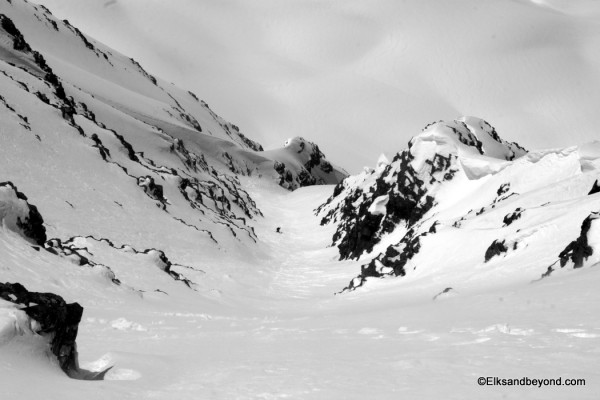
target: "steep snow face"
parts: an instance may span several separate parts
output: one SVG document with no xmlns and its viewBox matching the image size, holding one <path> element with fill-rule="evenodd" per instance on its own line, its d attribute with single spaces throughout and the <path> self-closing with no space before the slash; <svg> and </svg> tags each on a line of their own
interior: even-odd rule
<svg viewBox="0 0 600 400">
<path fill-rule="evenodd" d="M 587 245 L 588 231 L 595 226 L 588 220 L 582 237 L 565 249 L 585 217 L 600 206 L 594 187 L 599 171 L 593 145 L 576 148 L 529 152 L 518 145 L 501 139 L 493 127 L 481 119 L 467 117 L 454 121 L 433 123 L 410 141 L 407 149 L 397 155 L 390 164 L 378 162 L 378 168 L 347 179 L 337 186 L 332 197 L 317 209 L 323 224 L 335 224 L 337 229 L 332 242 L 339 247 L 340 259 L 357 258 L 363 263 L 360 275 L 349 284 L 348 289 L 363 286 L 368 277 L 407 276 L 411 281 L 426 279 L 447 280 L 449 287 L 457 284 L 468 285 L 474 269 L 484 268 L 491 276 L 506 274 L 501 268 L 509 257 L 512 264 L 518 264 L 524 281 L 538 279 L 560 259 L 563 267 L 570 258 L 577 267 L 594 264 L 593 245 Z"/>
</svg>

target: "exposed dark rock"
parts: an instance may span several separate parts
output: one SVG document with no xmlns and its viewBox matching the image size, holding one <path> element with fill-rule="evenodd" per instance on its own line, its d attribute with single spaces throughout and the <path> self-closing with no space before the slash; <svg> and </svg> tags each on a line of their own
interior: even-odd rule
<svg viewBox="0 0 600 400">
<path fill-rule="evenodd" d="M 109 158 L 110 156 L 110 152 L 102 143 L 97 134 L 94 133 L 91 137 L 95 144 L 96 145 L 92 146 L 98 148 L 101 156 L 106 162 L 108 156 Z"/>
<path fill-rule="evenodd" d="M 493 257 L 498 256 L 508 251 L 505 240 L 500 241 L 496 240 L 494 240 L 491 245 L 490 245 L 486 251 L 485 256 L 485 261 L 486 263 L 492 259 Z"/>
<path fill-rule="evenodd" d="M 328 161 L 324 160 L 322 160 L 320 164 L 320 169 L 325 173 L 331 173 L 333 170 L 333 166 Z"/>
<path fill-rule="evenodd" d="M 50 104 L 50 100 L 48 98 L 45 94 L 38 91 L 35 94 L 41 101 L 47 104 Z"/>
<path fill-rule="evenodd" d="M 146 194 L 150 197 L 162 203 L 163 207 L 166 207 L 167 201 L 163 193 L 163 189 L 162 185 L 155 184 L 154 178 L 148 175 L 149 176 L 139 177 L 138 180 L 138 186 L 143 187 Z"/>
<path fill-rule="evenodd" d="M 561 267 L 564 267 L 568 261 L 572 261 L 574 264 L 574 268 L 579 268 L 583 266 L 586 259 L 593 254 L 594 250 L 588 243 L 588 232 L 591 227 L 592 221 L 600 218 L 600 213 L 592 213 L 582 222 L 580 236 L 569 244 L 559 255 L 560 263 Z"/>
<path fill-rule="evenodd" d="M 340 259 L 353 258 L 358 259 L 363 252 L 370 252 L 378 241 L 376 235 L 380 228 L 380 224 L 384 216 L 382 215 L 374 215 L 367 212 L 360 220 L 353 224 L 349 225 L 349 229 L 338 247 L 340 254 Z"/>
<path fill-rule="evenodd" d="M 176 154 L 187 168 L 196 172 L 199 170 L 208 171 L 208 164 L 205 159 L 204 155 L 201 154 L 200 156 L 192 152 L 188 151 L 184 144 L 183 140 L 179 139 L 174 139 L 174 140 L 169 149 Z"/>
<path fill-rule="evenodd" d="M 104 244 L 116 250 L 132 252 L 136 254 L 143 254 L 156 256 L 156 264 L 158 268 L 166 273 L 175 280 L 181 281 L 191 289 L 195 290 L 193 282 L 182 274 L 176 272 L 171 269 L 174 264 L 169 259 L 165 253 L 161 250 L 152 248 L 143 250 L 137 250 L 131 246 L 126 244 L 119 246 L 115 245 L 112 241 L 106 238 L 97 239 L 91 235 L 86 237 L 73 237 L 62 243 L 59 239 L 52 239 L 46 243 L 46 249 L 56 254 L 56 250 L 60 253 L 64 254 L 71 258 L 78 257 L 83 258 L 86 264 L 93 266 L 101 265 L 109 271 L 113 277 L 113 283 L 121 285 L 121 281 L 115 278 L 110 267 L 105 265 L 99 264 L 92 260 L 82 255 L 85 251 L 90 257 L 94 256 L 84 247 L 77 247 L 75 244 L 78 239 L 91 240 Z M 176 264 L 185 268 L 200 271 L 194 267 Z M 214 240 L 209 232 L 210 237 Z"/>
<path fill-rule="evenodd" d="M 130 160 L 136 162 L 140 162 L 140 161 L 135 152 L 132 146 L 122 135 L 118 134 L 115 130 L 109 129 L 108 129 L 120 142 L 125 149 Z"/>
<path fill-rule="evenodd" d="M 344 188 L 344 184 L 343 181 L 342 181 L 335 186 L 334 191 L 332 196 L 335 197 L 337 197 L 342 192 Z"/>
<path fill-rule="evenodd" d="M 522 208 L 516 208 L 514 212 L 506 215 L 503 220 L 504 226 L 508 226 L 520 218 L 524 210 L 520 209 Z"/>
<path fill-rule="evenodd" d="M 264 151 L 263 146 L 259 143 L 255 141 L 250 139 L 244 135 L 240 132 L 239 131 L 235 125 L 232 125 L 233 129 L 236 130 L 237 134 L 244 144 L 245 144 L 251 149 L 255 151 L 260 152 Z"/>
<path fill-rule="evenodd" d="M 68 376 L 76 378 L 80 376 L 76 341 L 79 325 L 84 309 L 77 303 L 67 304 L 62 297 L 52 293 L 46 293 L 30 292 L 18 283 L 0 283 L 0 298 L 13 303 L 24 305 L 22 309 L 30 317 L 39 323 L 39 329 L 36 333 L 49 338 L 51 351 L 56 357 L 61 368 Z M 96 378 L 101 379 L 106 371 Z"/>
<path fill-rule="evenodd" d="M 340 259 L 358 258 L 365 252 L 370 252 L 380 240 L 382 235 L 391 232 L 401 223 L 405 223 L 409 228 L 422 218 L 422 216 L 434 206 L 434 199 L 427 194 L 428 187 L 411 165 L 414 158 L 410 150 L 405 150 L 394 158 L 391 164 L 387 165 L 375 182 L 365 194 L 360 187 L 354 188 L 347 193 L 344 199 L 322 219 L 322 223 L 330 222 L 334 218 L 339 219 L 338 227 L 333 239 L 333 245 L 337 244 L 340 251 Z M 435 156 L 432 162 L 426 163 L 425 172 L 432 178 L 427 184 L 432 184 L 444 180 L 453 162 L 453 157 Z M 377 198 L 384 195 L 388 196 L 385 215 L 373 215 L 368 211 L 370 207 Z M 342 192 L 345 187 L 341 184 L 334 189 L 334 195 L 319 210 L 336 199 Z M 447 178 L 452 179 L 453 173 Z"/>
<path fill-rule="evenodd" d="M 49 240 L 45 243 L 45 247 L 47 251 L 51 253 L 68 259 L 75 264 L 79 266 L 83 266 L 87 265 L 92 266 L 97 265 L 92 262 L 85 256 L 81 254 L 85 249 L 76 248 L 70 243 L 63 243 L 60 239 L 54 238 Z"/>
<path fill-rule="evenodd" d="M 457 137 L 460 142 L 468 146 L 475 147 L 481 155 L 483 153 L 483 149 L 481 141 L 480 142 L 474 134 L 473 134 L 465 123 L 461 121 L 454 121 L 457 123 L 464 129 L 460 130 L 455 127 L 451 125 L 446 125 Z"/>
<path fill-rule="evenodd" d="M 157 85 L 157 81 L 155 77 L 149 74 L 137 61 L 132 58 L 130 58 L 131 63 L 135 66 L 136 66 L 139 72 L 140 72 L 149 80 L 155 85 Z"/>
<path fill-rule="evenodd" d="M 497 196 L 499 197 L 508 192 L 510 188 L 510 183 L 505 183 L 501 185 L 497 191 Z"/>
<path fill-rule="evenodd" d="M 166 255 L 162 250 L 151 249 L 147 249 L 141 253 L 148 254 L 153 254 L 153 253 L 158 255 L 159 262 L 158 267 L 171 276 L 174 280 L 181 281 L 187 286 L 191 289 L 195 290 L 193 286 L 195 284 L 183 275 L 170 269 L 173 265 Z"/>
<path fill-rule="evenodd" d="M 26 42 L 24 37 L 21 32 L 17 29 L 12 20 L 5 15 L 0 13 L 0 25 L 8 34 L 12 36 L 13 40 L 13 49 L 18 51 L 27 52 L 31 52 L 31 46 Z"/>
<path fill-rule="evenodd" d="M 388 246 L 384 254 L 382 253 L 365 265 L 361 265 L 361 271 L 360 275 L 353 279 L 342 291 L 352 291 L 363 285 L 368 277 L 397 276 L 405 276 L 406 272 L 405 267 L 408 261 L 412 259 L 420 250 L 421 246 L 421 238 L 428 233 L 416 234 L 415 229 L 410 229 L 397 245 Z"/>
<path fill-rule="evenodd" d="M 437 233 L 437 225 L 439 225 L 439 221 L 435 221 L 431 226 L 428 232 L 428 233 L 433 234 Z"/>
<path fill-rule="evenodd" d="M 311 186 L 316 184 L 317 183 L 317 179 L 313 176 L 310 173 L 310 172 L 305 169 L 301 169 L 298 174 L 297 177 L 300 187 Z"/>
<path fill-rule="evenodd" d="M 600 193 L 600 187 L 599 182 L 597 179 L 594 183 L 592 188 L 588 194 L 588 195 L 597 194 L 595 193 Z"/>
</svg>

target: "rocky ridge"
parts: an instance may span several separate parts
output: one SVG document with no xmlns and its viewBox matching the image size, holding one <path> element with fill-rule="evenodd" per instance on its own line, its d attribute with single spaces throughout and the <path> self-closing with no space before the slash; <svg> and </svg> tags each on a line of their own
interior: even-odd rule
<svg viewBox="0 0 600 400">
<path fill-rule="evenodd" d="M 356 259 L 362 262 L 361 272 L 344 290 L 352 290 L 365 284 L 369 277 L 406 276 L 418 269 L 433 271 L 434 260 L 446 259 L 445 254 L 456 254 L 459 241 L 446 239 L 450 234 L 467 242 L 480 241 L 473 247 L 482 249 L 462 255 L 465 263 L 499 263 L 507 256 L 530 258 L 534 247 L 542 244 L 529 245 L 532 237 L 541 236 L 537 221 L 539 213 L 561 199 L 581 198 L 584 211 L 598 206 L 593 184 L 598 175 L 597 166 L 591 167 L 588 159 L 572 149 L 551 151 L 529 152 L 517 144 L 504 141 L 488 122 L 472 117 L 465 117 L 458 120 L 430 124 L 409 142 L 407 149 L 399 153 L 390 162 L 382 156 L 375 169 L 367 169 L 361 174 L 346 179 L 336 187 L 332 196 L 315 211 L 322 224 L 333 224 L 337 227 L 331 243 L 339 249 L 340 259 Z M 579 268 L 591 253 L 583 239 L 578 239 L 559 254 L 562 266 L 570 259 Z M 555 194 L 571 179 L 577 182 L 577 190 L 571 188 L 567 193 Z M 484 235 L 479 229 L 487 229 Z M 481 250 L 480 258 L 475 256 Z"/>
</svg>

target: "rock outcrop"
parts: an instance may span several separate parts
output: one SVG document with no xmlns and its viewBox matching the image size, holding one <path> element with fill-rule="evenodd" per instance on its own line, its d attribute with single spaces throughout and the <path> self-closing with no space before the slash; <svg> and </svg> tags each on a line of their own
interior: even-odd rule
<svg viewBox="0 0 600 400">
<path fill-rule="evenodd" d="M 0 224 L 17 233 L 35 245 L 43 246 L 46 240 L 46 232 L 43 219 L 36 206 L 29 203 L 27 198 L 23 193 L 18 191 L 17 187 L 11 182 L 2 182 L 0 185 Z"/>
<path fill-rule="evenodd" d="M 436 233 L 437 225 L 428 224 L 426 229 L 422 225 L 426 217 L 439 205 L 438 192 L 451 185 L 457 175 L 461 174 L 461 180 L 478 178 L 494 172 L 490 167 L 485 167 L 483 163 L 466 163 L 467 159 L 491 159 L 498 163 L 509 162 L 526 154 L 526 150 L 514 143 L 509 143 L 501 139 L 494 128 L 484 120 L 468 117 L 448 122 L 441 121 L 429 125 L 409 142 L 407 149 L 399 153 L 390 162 L 381 156 L 376 169 L 367 169 L 360 175 L 347 178 L 335 188 L 332 196 L 315 211 L 322 217 L 321 224 L 335 223 L 338 227 L 332 239 L 332 245 L 337 246 L 341 259 L 357 259 L 372 252 L 374 248 L 393 232 L 403 231 L 400 242 L 388 244 L 386 249 L 361 268 L 361 274 L 351 282 L 347 289 L 353 289 L 363 284 L 367 277 L 379 277 L 388 275 L 403 276 L 407 273 L 405 266 L 420 250 L 422 237 Z"/>
<path fill-rule="evenodd" d="M 82 317 L 83 309 L 78 303 L 66 303 L 62 297 L 52 293 L 46 293 L 30 292 L 22 285 L 18 283 L 0 283 L 0 298 L 13 303 L 19 305 L 24 312 L 37 323 L 34 328 L 35 333 L 47 337 L 49 341 L 49 346 L 52 353 L 56 358 L 61 369 L 69 376 L 75 378 L 81 377 L 81 372 L 79 368 L 76 340 L 78 332 L 78 327 Z M 102 379 L 103 374 L 99 374 L 94 378 Z"/>
</svg>

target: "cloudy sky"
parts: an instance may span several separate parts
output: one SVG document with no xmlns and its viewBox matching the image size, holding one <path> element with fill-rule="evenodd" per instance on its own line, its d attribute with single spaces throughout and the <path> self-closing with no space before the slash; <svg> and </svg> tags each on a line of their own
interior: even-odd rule
<svg viewBox="0 0 600 400">
<path fill-rule="evenodd" d="M 592 0 L 208 0 L 38 0 L 60 18 L 68 20 L 95 38 L 141 62 L 149 72 L 198 94 L 221 116 L 239 126 L 243 132 L 269 148 L 280 147 L 288 137 L 301 136 L 318 143 L 329 159 L 354 173 L 366 165 L 373 166 L 382 151 L 390 156 L 405 147 L 408 140 L 429 122 L 466 115 L 480 116 L 495 126 L 502 137 L 535 148 L 566 146 L 600 138 L 600 2 Z"/>
</svg>

